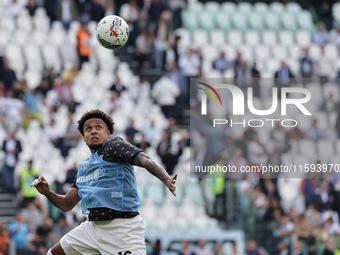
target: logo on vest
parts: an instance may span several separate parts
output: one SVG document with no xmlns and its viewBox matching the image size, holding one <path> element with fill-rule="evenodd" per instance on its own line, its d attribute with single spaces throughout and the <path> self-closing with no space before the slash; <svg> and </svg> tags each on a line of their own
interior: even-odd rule
<svg viewBox="0 0 340 255">
<path fill-rule="evenodd" d="M 94 175 L 94 180 L 98 180 L 99 176 L 99 170 L 95 170 Z"/>
<path fill-rule="evenodd" d="M 82 163 L 80 169 L 82 171 L 83 171 L 89 168 L 90 164 L 88 163 Z"/>
</svg>

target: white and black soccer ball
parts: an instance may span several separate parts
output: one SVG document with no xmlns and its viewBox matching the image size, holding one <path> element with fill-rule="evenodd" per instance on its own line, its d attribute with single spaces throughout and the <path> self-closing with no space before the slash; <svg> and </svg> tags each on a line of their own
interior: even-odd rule
<svg viewBox="0 0 340 255">
<path fill-rule="evenodd" d="M 114 50 L 123 47 L 126 43 L 129 37 L 129 29 L 128 25 L 124 19 L 118 16 L 114 15 L 109 15 L 100 20 L 96 28 L 96 36 L 99 43 L 104 47 L 108 49 Z"/>
</svg>

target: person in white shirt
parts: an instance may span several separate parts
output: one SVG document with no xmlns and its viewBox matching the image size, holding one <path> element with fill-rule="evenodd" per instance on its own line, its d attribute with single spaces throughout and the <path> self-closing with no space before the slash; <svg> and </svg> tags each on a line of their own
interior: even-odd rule
<svg viewBox="0 0 340 255">
<path fill-rule="evenodd" d="M 162 73 L 162 74 L 161 78 L 157 81 L 155 83 L 152 90 L 152 96 L 155 101 L 161 106 L 161 109 L 163 113 L 166 118 L 174 117 L 175 115 L 175 111 L 176 99 L 180 94 L 179 88 L 177 86 L 174 82 L 167 77 L 165 73 Z"/>
<path fill-rule="evenodd" d="M 323 46 L 328 43 L 330 42 L 330 36 L 328 32 L 325 27 L 324 23 L 320 22 L 319 22 L 317 26 L 317 30 L 313 33 L 313 42 L 321 46 Z"/>
<path fill-rule="evenodd" d="M 200 57 L 198 53 L 194 48 L 190 47 L 188 50 L 187 54 L 183 55 L 182 54 L 179 58 L 178 66 L 184 77 L 185 82 L 184 83 L 184 88 L 182 97 L 181 97 L 184 104 L 188 106 L 189 105 L 190 97 L 190 79 L 193 78 L 198 78 L 198 77 L 200 73 L 201 61 Z"/>
<path fill-rule="evenodd" d="M 53 120 L 52 118 L 49 125 L 48 125 L 44 128 L 44 132 L 49 139 L 53 144 L 55 147 L 61 150 L 62 140 L 64 133 L 62 129 L 56 125 L 54 118 Z"/>
<path fill-rule="evenodd" d="M 0 110 L 4 113 L 4 117 L 3 124 L 4 128 L 9 132 L 14 129 L 18 129 L 22 125 L 23 119 L 23 115 L 25 106 L 23 101 L 19 100 L 18 98 L 14 98 L 13 92 L 14 91 L 10 90 L 7 93 L 7 98 L 4 98 L 2 101 L 1 107 L 4 109 Z"/>
<path fill-rule="evenodd" d="M 330 78 L 335 75 L 335 72 L 332 59 L 325 55 L 325 49 L 322 45 L 321 50 L 321 55 L 317 60 L 317 74 L 320 79 L 321 86 L 328 82 L 329 78 Z"/>
<path fill-rule="evenodd" d="M 196 255 L 213 255 L 213 253 L 212 249 L 207 246 L 206 244 L 207 244 L 206 240 L 202 239 L 201 238 L 198 242 L 198 246 L 195 251 Z"/>
</svg>

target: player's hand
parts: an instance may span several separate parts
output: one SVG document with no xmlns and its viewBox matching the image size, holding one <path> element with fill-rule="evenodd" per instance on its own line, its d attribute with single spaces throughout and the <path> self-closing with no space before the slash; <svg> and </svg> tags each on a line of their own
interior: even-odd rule
<svg viewBox="0 0 340 255">
<path fill-rule="evenodd" d="M 177 174 L 176 174 L 172 177 L 168 177 L 164 182 L 169 189 L 175 197 L 176 195 L 176 186 Z"/>
<path fill-rule="evenodd" d="M 47 195 L 50 191 L 49 185 L 45 178 L 42 176 L 37 179 L 29 186 L 34 187 L 38 190 L 39 194 L 40 193 L 43 195 Z"/>
</svg>

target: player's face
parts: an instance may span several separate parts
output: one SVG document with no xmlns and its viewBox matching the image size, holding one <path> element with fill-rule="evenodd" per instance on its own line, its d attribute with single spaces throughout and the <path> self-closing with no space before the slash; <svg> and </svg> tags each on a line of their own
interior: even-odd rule
<svg viewBox="0 0 340 255">
<path fill-rule="evenodd" d="M 93 118 L 88 120 L 84 123 L 84 140 L 92 152 L 94 152 L 99 149 L 106 143 L 110 136 L 110 132 L 106 124 L 102 119 L 97 118 Z"/>
</svg>

